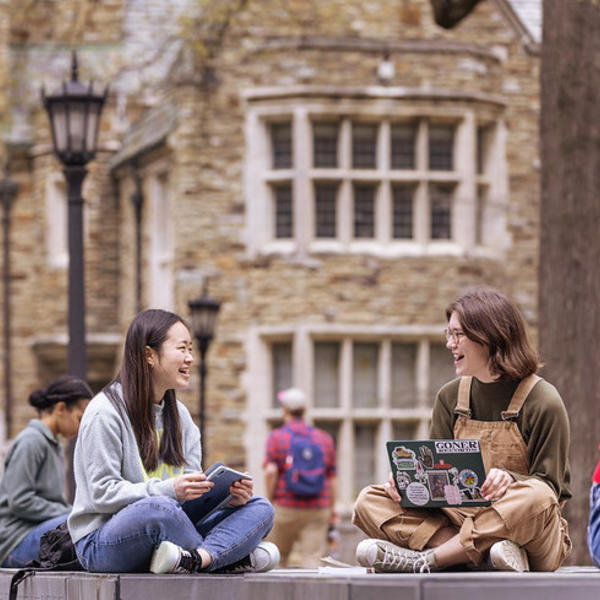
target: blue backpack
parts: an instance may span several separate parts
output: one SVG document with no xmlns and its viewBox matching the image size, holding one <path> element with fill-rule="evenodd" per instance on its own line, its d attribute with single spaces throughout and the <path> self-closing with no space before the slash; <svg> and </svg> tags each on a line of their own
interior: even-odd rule
<svg viewBox="0 0 600 600">
<path fill-rule="evenodd" d="M 298 496 L 310 497 L 318 495 L 324 489 L 326 476 L 326 468 L 323 450 L 320 445 L 311 441 L 310 434 L 313 428 L 308 426 L 306 435 L 301 434 L 288 427 L 291 438 L 289 450 L 286 460 L 284 477 L 287 491 Z"/>
</svg>

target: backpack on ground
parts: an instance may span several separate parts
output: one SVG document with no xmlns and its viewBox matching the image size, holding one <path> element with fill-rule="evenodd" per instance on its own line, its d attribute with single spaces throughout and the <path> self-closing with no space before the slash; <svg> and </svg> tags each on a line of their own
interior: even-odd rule
<svg viewBox="0 0 600 600">
<path fill-rule="evenodd" d="M 326 477 L 326 468 L 323 448 L 317 443 L 311 441 L 311 435 L 312 427 L 306 427 L 306 433 L 300 433 L 289 427 L 288 430 L 291 435 L 290 446 L 286 459 L 284 479 L 287 491 L 298 496 L 309 497 L 318 495 L 324 489 Z"/>
<path fill-rule="evenodd" d="M 9 599 L 16 600 L 19 584 L 39 571 L 81 571 L 83 568 L 76 556 L 75 548 L 68 529 L 66 520 L 56 527 L 46 532 L 41 536 L 38 560 L 31 561 L 26 568 L 19 570 L 11 579 Z"/>
</svg>

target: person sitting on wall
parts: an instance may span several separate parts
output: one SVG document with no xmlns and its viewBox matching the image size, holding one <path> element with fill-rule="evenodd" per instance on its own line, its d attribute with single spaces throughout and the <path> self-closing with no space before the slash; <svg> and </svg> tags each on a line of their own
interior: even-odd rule
<svg viewBox="0 0 600 600">
<path fill-rule="evenodd" d="M 357 562 L 381 572 L 404 572 L 440 570 L 456 565 L 480 565 L 484 560 L 498 570 L 527 571 L 553 571 L 559 568 L 572 549 L 567 524 L 561 513 L 562 506 L 571 495 L 569 488 L 570 474 L 568 455 L 570 431 L 567 413 L 561 398 L 553 386 L 536 375 L 539 361 L 527 338 L 524 320 L 517 307 L 502 294 L 492 288 L 479 288 L 462 296 L 447 307 L 446 345 L 452 354 L 458 378 L 444 385 L 437 394 L 433 410 L 430 434 L 431 439 L 479 439 L 487 475 L 481 489 L 484 498 L 493 502 L 490 506 L 417 509 L 401 507 L 399 495 L 391 478 L 386 484 L 369 486 L 361 492 L 355 505 L 354 523 L 373 538 L 361 541 L 356 550 Z"/>
<path fill-rule="evenodd" d="M 237 480 L 228 488 L 232 497 L 225 506 L 192 522 L 182 505 L 209 492 L 212 486 L 201 467 L 200 433 L 185 405 L 176 399 L 175 390 L 189 387 L 193 362 L 191 338 L 188 325 L 178 315 L 164 310 L 150 309 L 139 313 L 130 324 L 126 337 L 122 363 L 118 376 L 93 398 L 83 419 L 74 454 L 75 500 L 68 524 L 78 559 L 85 570 L 96 572 L 135 572 L 174 573 L 217 572 L 236 573 L 266 571 L 277 566 L 279 552 L 274 544 L 262 541 L 273 525 L 273 507 L 266 499 L 253 494 L 252 479 Z"/>
<path fill-rule="evenodd" d="M 20 432 L 10 446 L 5 457 L 4 470 L 0 484 L 0 566 L 7 568 L 19 568 L 38 558 L 41 536 L 67 520 L 70 509 L 65 493 L 65 466 L 63 450 L 59 436 L 69 439 L 77 435 L 82 415 L 93 394 L 86 382 L 74 376 L 63 376 L 54 381 L 45 389 L 38 389 L 29 396 L 29 403 L 38 411 L 38 418 L 32 419 L 24 430 Z"/>
<path fill-rule="evenodd" d="M 590 491 L 590 504 L 589 521 L 587 533 L 587 539 L 590 555 L 593 562 L 597 567 L 600 567 L 600 461 L 599 461 L 593 474 L 592 481 L 592 485 Z"/>
</svg>

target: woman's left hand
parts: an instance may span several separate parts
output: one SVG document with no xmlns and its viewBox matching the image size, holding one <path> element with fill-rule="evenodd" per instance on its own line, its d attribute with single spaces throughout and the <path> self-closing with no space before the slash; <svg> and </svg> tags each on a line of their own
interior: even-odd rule
<svg viewBox="0 0 600 600">
<path fill-rule="evenodd" d="M 507 472 L 501 469 L 495 468 L 491 468 L 481 488 L 481 492 L 485 500 L 496 500 L 502 497 L 506 492 L 508 488 L 514 481 L 513 477 Z"/>
<path fill-rule="evenodd" d="M 244 479 L 234 482 L 230 487 L 230 492 L 233 496 L 229 503 L 230 506 L 241 506 L 247 503 L 253 497 L 253 481 L 250 479 Z"/>
</svg>

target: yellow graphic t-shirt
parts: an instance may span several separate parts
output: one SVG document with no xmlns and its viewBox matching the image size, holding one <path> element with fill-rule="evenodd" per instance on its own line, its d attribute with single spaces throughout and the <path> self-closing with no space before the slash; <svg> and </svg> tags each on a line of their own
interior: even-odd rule
<svg viewBox="0 0 600 600">
<path fill-rule="evenodd" d="M 168 479 L 184 473 L 184 466 L 178 466 L 170 465 L 161 461 L 156 468 L 148 472 L 146 471 L 140 456 L 140 465 L 143 472 L 144 482 L 146 482 L 150 479 L 155 478 L 162 480 Z M 164 431 L 164 428 L 154 430 L 157 437 L 158 446 L 159 448 Z"/>
</svg>

